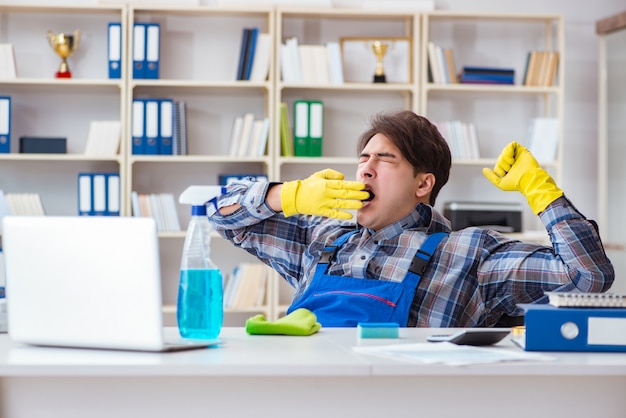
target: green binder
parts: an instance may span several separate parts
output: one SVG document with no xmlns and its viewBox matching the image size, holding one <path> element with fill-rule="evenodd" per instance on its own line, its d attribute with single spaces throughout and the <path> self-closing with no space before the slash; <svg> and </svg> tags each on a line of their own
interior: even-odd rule
<svg viewBox="0 0 626 418">
<path fill-rule="evenodd" d="M 323 128 L 323 113 L 324 109 L 322 101 L 309 101 L 309 124 L 308 147 L 308 155 L 312 157 L 322 157 Z"/>
<path fill-rule="evenodd" d="M 296 100 L 294 104 L 294 152 L 295 156 L 309 156 L 308 144 L 309 126 L 309 102 L 306 100 Z"/>
</svg>

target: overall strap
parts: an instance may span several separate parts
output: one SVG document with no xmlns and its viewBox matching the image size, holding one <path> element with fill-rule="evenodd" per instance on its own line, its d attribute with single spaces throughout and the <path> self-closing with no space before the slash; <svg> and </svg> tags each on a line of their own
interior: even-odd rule
<svg viewBox="0 0 626 418">
<path fill-rule="evenodd" d="M 439 232 L 428 235 L 426 239 L 413 258 L 409 271 L 421 277 L 427 267 L 434 252 L 441 241 L 449 233 L 443 232 Z"/>
<path fill-rule="evenodd" d="M 352 230 L 354 231 L 349 231 L 340 236 L 331 244 L 324 247 L 320 260 L 318 264 L 326 264 L 330 263 L 333 259 L 337 251 L 354 233 L 358 232 L 358 230 Z"/>
</svg>

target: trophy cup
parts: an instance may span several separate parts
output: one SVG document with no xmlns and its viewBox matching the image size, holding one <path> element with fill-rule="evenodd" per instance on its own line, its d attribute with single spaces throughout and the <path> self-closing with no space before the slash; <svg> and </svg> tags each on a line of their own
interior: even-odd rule
<svg viewBox="0 0 626 418">
<path fill-rule="evenodd" d="M 80 38 L 80 31 L 75 29 L 74 34 L 66 34 L 62 33 L 56 34 L 52 33 L 52 31 L 48 31 L 47 35 L 49 43 L 52 48 L 62 59 L 59 69 L 55 74 L 56 78 L 71 78 L 72 76 L 67 63 L 67 58 L 74 53 L 78 46 Z"/>
<path fill-rule="evenodd" d="M 386 83 L 386 78 L 383 66 L 383 59 L 386 54 L 391 47 L 391 43 L 386 41 L 374 40 L 376 41 L 368 42 L 373 51 L 376 57 L 376 67 L 373 79 L 373 83 Z"/>
</svg>

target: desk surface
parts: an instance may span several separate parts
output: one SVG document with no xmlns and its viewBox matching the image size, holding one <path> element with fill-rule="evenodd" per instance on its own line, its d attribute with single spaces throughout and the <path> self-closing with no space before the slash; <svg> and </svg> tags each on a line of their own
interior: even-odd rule
<svg viewBox="0 0 626 418">
<path fill-rule="evenodd" d="M 487 376 L 494 375 L 523 376 L 575 375 L 626 376 L 626 353 L 547 353 L 554 361 L 530 361 L 472 365 L 459 367 L 437 364 L 431 365 L 353 352 L 353 346 L 421 342 L 425 342 L 426 337 L 443 330 L 406 328 L 400 330 L 400 339 L 358 339 L 356 328 L 326 328 L 309 337 L 280 336 L 248 336 L 242 328 L 224 328 L 220 336 L 224 343 L 220 347 L 169 353 L 153 353 L 84 349 L 33 347 L 13 342 L 6 334 L 0 335 L 0 376 L 228 376 L 325 376 L 412 375 L 416 376 L 443 375 Z M 521 351 L 508 337 L 494 347 Z M 175 334 L 174 328 L 165 331 Z"/>
<path fill-rule="evenodd" d="M 428 335 L 442 331 L 434 329 L 401 329 L 399 340 L 358 340 L 356 329 L 324 329 L 310 337 L 266 336 L 249 336 L 240 328 L 224 328 L 220 337 L 225 341 L 222 347 L 162 354 L 116 351 L 32 347 L 12 342 L 6 334 L 0 335 L 0 417 L 33 418 L 53 416 L 102 418 L 198 416 L 198 411 L 207 411 L 216 416 L 292 418 L 296 410 L 298 418 L 345 415 L 363 418 L 386 416 L 426 416 L 449 417 L 468 416 L 520 418 L 531 416 L 581 416 L 624 417 L 626 406 L 626 353 L 546 353 L 555 359 L 551 361 L 519 362 L 462 366 L 432 365 L 361 354 L 353 351 L 354 345 L 424 342 Z M 520 351 L 509 339 L 504 339 L 497 347 Z"/>
</svg>

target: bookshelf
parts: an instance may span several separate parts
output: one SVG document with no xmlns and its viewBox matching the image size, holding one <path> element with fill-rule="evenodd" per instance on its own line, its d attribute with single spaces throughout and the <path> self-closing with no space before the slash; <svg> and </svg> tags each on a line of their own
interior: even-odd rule
<svg viewBox="0 0 626 418">
<path fill-rule="evenodd" d="M 599 102 L 598 161 L 598 178 L 599 226 L 606 250 L 615 268 L 618 277 L 622 277 L 626 269 L 626 227 L 623 221 L 623 209 L 626 204 L 624 194 L 617 192 L 626 188 L 626 170 L 621 158 L 624 154 L 624 143 L 623 139 L 626 134 L 626 123 L 623 117 L 626 107 L 626 82 L 624 70 L 626 63 L 626 11 L 615 15 L 607 17 L 596 22 L 596 33 L 598 37 Z M 626 292 L 626 281 L 617 279 L 611 289 L 612 292 Z"/>
<path fill-rule="evenodd" d="M 360 134 L 367 127 L 367 117 L 381 111 L 400 108 L 416 110 L 420 86 L 417 80 L 420 13 L 374 11 L 354 9 L 328 9 L 278 8 L 276 12 L 276 34 L 275 43 L 276 59 L 274 76 L 276 87 L 275 114 L 279 114 L 280 102 L 286 102 L 291 125 L 293 130 L 294 103 L 299 100 L 322 101 L 324 106 L 322 157 L 298 157 L 281 155 L 280 137 L 275 137 L 273 177 L 281 181 L 287 181 L 307 177 L 314 172 L 331 167 L 344 173 L 347 179 L 354 179 L 357 165 L 356 143 Z M 405 82 L 373 83 L 351 79 L 348 72 L 344 70 L 344 82 L 340 84 L 325 83 L 285 82 L 281 76 L 281 44 L 294 37 L 298 38 L 298 45 L 325 45 L 329 42 L 340 42 L 342 38 L 360 39 L 393 38 L 407 38 L 411 41 L 407 56 L 408 64 Z M 273 291 L 278 315 L 282 315 L 290 304 L 293 291 L 281 278 L 277 278 Z M 364 40 L 360 57 L 366 60 L 360 64 L 368 80 L 373 80 L 376 65 L 375 56 Z M 344 59 L 343 68 L 348 63 Z"/>
<path fill-rule="evenodd" d="M 554 116 L 562 123 L 563 71 L 563 23 L 561 15 L 496 14 L 441 11 L 417 12 L 324 8 L 189 6 L 142 4 L 124 6 L 42 6 L 0 5 L 0 43 L 14 43 L 19 77 L 14 80 L 0 80 L 2 95 L 11 95 L 16 116 L 12 121 L 12 154 L 0 154 L 0 188 L 6 193 L 39 192 L 49 215 L 75 215 L 77 206 L 76 175 L 84 171 L 118 171 L 121 179 L 121 214 L 131 216 L 131 193 L 151 194 L 170 193 L 176 197 L 190 184 L 217 184 L 219 174 L 266 174 L 271 181 L 287 181 L 305 177 L 328 166 L 343 172 L 353 180 L 356 170 L 356 142 L 370 115 L 392 109 L 411 109 L 432 119 L 462 119 L 476 124 L 480 142 L 481 159 L 454 159 L 452 177 L 437 201 L 441 211 L 446 200 L 476 200 L 475 195 L 499 201 L 522 198 L 491 189 L 481 173 L 482 167 L 493 165 L 501 148 L 512 139 L 523 140 L 530 119 L 540 116 Z M 301 45 L 322 45 L 347 39 L 364 39 L 361 55 L 366 78 L 374 75 L 376 61 L 366 40 L 380 38 L 400 40 L 394 53 L 403 52 L 402 80 L 377 83 L 344 75 L 344 83 L 284 82 L 281 73 L 281 45 L 295 36 Z M 132 100 L 166 98 L 186 103 L 188 151 L 186 155 L 144 155 L 132 153 Z M 457 66 L 478 64 L 516 67 L 516 84 L 506 86 L 429 83 L 428 76 L 427 42 L 434 42 L 453 49 Z M 293 105 L 297 100 L 322 101 L 324 105 L 322 157 L 297 157 L 281 155 L 280 104 L 285 101 L 293 129 Z M 189 208 L 176 205 L 182 231 L 160 232 L 165 322 L 173 324 L 184 231 L 189 220 Z M 257 27 L 272 38 L 268 78 L 264 81 L 237 81 L 236 73 L 243 27 Z M 229 146 L 234 119 L 248 112 L 270 120 L 267 154 L 259 157 L 230 157 Z M 132 50 L 135 22 L 160 24 L 160 75 L 158 79 L 133 79 L 132 74 Z M 273 319 L 285 313 L 293 291 L 274 273 L 267 280 L 265 305 L 255 308 L 227 309 L 225 324 L 241 325 L 252 313 L 263 313 Z M 556 85 L 543 87 L 520 85 L 526 53 L 537 48 L 559 50 L 560 58 Z M 120 152 L 114 157 L 82 156 L 91 120 L 118 119 L 122 124 Z M 69 32 L 79 28 L 84 34 L 84 42 L 69 60 L 75 78 L 63 80 L 53 78 L 60 60 L 46 44 L 45 33 L 50 29 Z M 68 154 L 17 154 L 16 138 L 23 135 L 68 136 Z M 108 22 L 122 21 L 122 79 L 108 80 L 106 49 Z M 215 234 L 211 255 L 225 275 L 240 263 L 257 261 Z M 562 138 L 556 160 L 546 166 L 560 181 Z M 538 223 L 533 215 L 525 214 L 524 227 L 532 231 Z M 520 235 L 521 239 L 541 240 L 533 233 Z M 386 62 L 389 75 L 399 69 Z M 496 124 L 491 120 L 495 117 L 507 121 Z"/>
<path fill-rule="evenodd" d="M 229 143 L 234 119 L 244 113 L 253 113 L 256 118 L 273 117 L 273 80 L 271 76 L 265 81 L 237 81 L 236 77 L 242 31 L 246 27 L 258 27 L 259 31 L 273 36 L 274 16 L 270 8 L 249 8 L 245 10 L 216 7 L 188 7 L 145 5 L 129 6 L 128 18 L 129 45 L 133 45 L 134 32 L 130 29 L 135 22 L 156 23 L 160 24 L 160 73 L 158 79 L 135 79 L 129 76 L 126 103 L 129 110 L 135 98 L 168 98 L 185 103 L 187 126 L 187 155 L 133 155 L 131 141 L 126 142 L 124 151 L 127 156 L 126 190 L 141 193 L 173 193 L 176 197 L 191 184 L 218 184 L 218 175 L 223 174 L 246 173 L 269 174 L 271 169 L 271 154 L 259 157 L 229 157 Z M 177 205 L 182 232 L 161 234 L 162 267 L 166 323 L 174 322 L 179 267 L 186 226 L 189 221 L 190 208 Z M 215 234 L 212 243 L 212 257 L 225 276 L 232 272 L 235 266 L 244 261 L 254 261 Z M 236 312 L 260 312 L 272 317 L 271 304 L 267 302 L 260 307 L 248 309 L 226 308 L 225 325 Z M 127 74 L 132 74 L 132 59 L 126 61 Z M 125 200 L 125 214 L 131 214 L 130 202 Z M 131 139 L 131 126 L 126 125 L 126 137 Z"/>
<path fill-rule="evenodd" d="M 113 5 L 105 6 L 38 6 L 2 4 L 0 8 L 0 43 L 13 44 L 17 73 L 17 79 L 0 79 L 0 95 L 11 97 L 11 153 L 0 154 L 0 188 L 6 193 L 36 193 L 40 195 L 47 215 L 75 215 L 77 211 L 77 175 L 82 172 L 118 172 L 123 175 L 126 167 L 123 152 L 110 157 L 86 156 L 84 152 L 91 120 L 119 120 L 125 124 L 125 79 L 108 80 L 106 61 L 107 22 L 116 21 L 126 23 L 126 7 Z M 48 31 L 70 33 L 80 28 L 82 39 L 76 52 L 68 60 L 73 79 L 55 79 L 61 59 L 48 44 L 46 37 Z M 48 137 L 66 137 L 67 154 L 19 154 L 19 139 L 23 136 Z"/>
<path fill-rule="evenodd" d="M 538 242 L 536 231 L 542 231 L 543 227 L 520 194 L 506 194 L 483 180 L 482 167 L 493 167 L 502 148 L 514 139 L 528 147 L 528 128 L 533 118 L 544 117 L 556 118 L 559 129 L 556 159 L 542 163 L 559 184 L 561 179 L 563 139 L 561 134 L 563 122 L 564 41 L 563 16 L 554 14 L 521 14 L 475 13 L 448 11 L 435 11 L 423 14 L 420 81 L 421 87 L 419 110 L 432 120 L 459 120 L 473 123 L 476 127 L 479 145 L 480 159 L 455 158 L 450 179 L 438 198 L 437 208 L 441 209 L 446 201 L 476 201 L 478 195 L 482 201 L 506 202 L 521 202 L 524 209 L 522 223 L 527 234 L 515 235 L 520 238 Z M 515 70 L 514 84 L 435 84 L 429 80 L 428 42 L 452 49 L 457 75 L 464 66 L 511 68 Z M 548 86 L 529 86 L 524 84 L 528 52 L 537 50 L 554 51 L 560 55 L 555 84 Z"/>
</svg>

